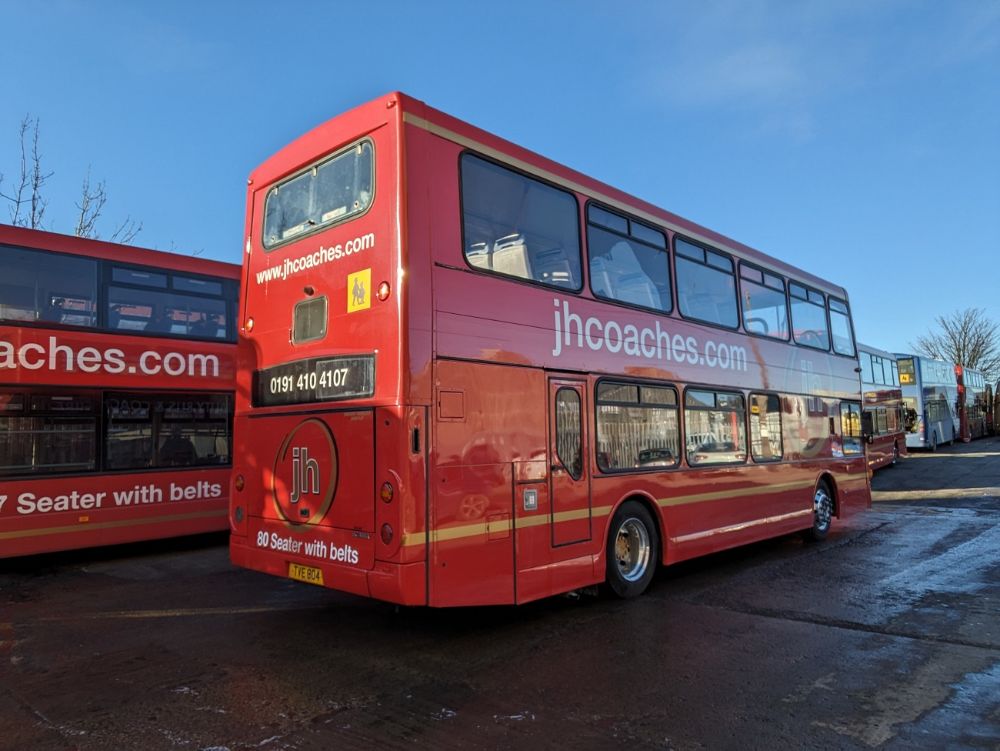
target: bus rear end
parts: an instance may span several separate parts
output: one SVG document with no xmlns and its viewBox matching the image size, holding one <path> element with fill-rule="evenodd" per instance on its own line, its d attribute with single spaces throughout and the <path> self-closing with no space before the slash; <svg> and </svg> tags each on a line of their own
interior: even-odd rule
<svg viewBox="0 0 1000 751">
<path fill-rule="evenodd" d="M 310 583 L 402 603 L 425 601 L 422 547 L 408 553 L 403 539 L 423 521 L 400 510 L 423 494 L 423 482 L 414 480 L 411 435 L 419 444 L 423 410 L 402 406 L 401 331 L 403 310 L 398 208 L 399 114 L 392 98 L 368 104 L 334 119 L 299 139 L 263 164 L 250 178 L 241 309 L 240 376 L 236 407 L 231 556 L 237 565 Z"/>
</svg>

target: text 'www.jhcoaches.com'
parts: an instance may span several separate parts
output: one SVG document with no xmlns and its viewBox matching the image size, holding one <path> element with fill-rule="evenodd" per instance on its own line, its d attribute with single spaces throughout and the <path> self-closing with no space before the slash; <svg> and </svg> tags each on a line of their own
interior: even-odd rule
<svg viewBox="0 0 1000 751">
<path fill-rule="evenodd" d="M 286 279 L 291 276 L 350 256 L 371 249 L 375 246 L 376 238 L 375 233 L 367 233 L 341 244 L 339 243 L 328 247 L 322 246 L 315 252 L 295 258 L 284 258 L 282 264 L 264 269 L 256 273 L 256 280 L 258 284 Z"/>
</svg>

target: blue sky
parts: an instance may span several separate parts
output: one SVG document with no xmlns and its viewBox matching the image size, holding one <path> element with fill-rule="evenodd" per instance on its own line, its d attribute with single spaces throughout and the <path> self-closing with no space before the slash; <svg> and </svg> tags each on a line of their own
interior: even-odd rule
<svg viewBox="0 0 1000 751">
<path fill-rule="evenodd" d="M 861 2 L 525 2 L 510 0 L 490 6 L 463 2 L 187 2 L 162 3 L 0 0 L 4 30 L 0 61 L 5 74 L 0 109 L 0 167 L 6 189 L 18 173 L 18 124 L 26 114 L 39 117 L 43 166 L 55 172 L 48 185 L 47 229 L 71 232 L 84 175 L 106 182 L 109 198 L 100 228 L 105 237 L 127 216 L 144 224 L 135 244 L 239 262 L 246 177 L 259 162 L 295 137 L 349 107 L 396 89 L 658 205 L 849 288 L 859 340 L 900 351 L 931 327 L 936 316 L 975 306 L 1000 321 L 1000 3 L 996 0 L 893 0 Z"/>
</svg>

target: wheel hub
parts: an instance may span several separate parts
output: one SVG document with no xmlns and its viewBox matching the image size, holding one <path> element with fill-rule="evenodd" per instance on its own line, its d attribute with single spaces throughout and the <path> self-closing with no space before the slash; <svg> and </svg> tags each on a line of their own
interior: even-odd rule
<svg viewBox="0 0 1000 751">
<path fill-rule="evenodd" d="M 830 525 L 832 517 L 832 499 L 823 487 L 817 489 L 814 499 L 814 511 L 816 528 L 820 531 L 825 531 Z"/>
<path fill-rule="evenodd" d="M 635 581 L 642 578 L 649 564 L 651 552 L 650 538 L 644 525 L 637 518 L 629 518 L 623 522 L 617 533 L 614 547 L 617 564 L 623 578 L 628 581 Z"/>
</svg>

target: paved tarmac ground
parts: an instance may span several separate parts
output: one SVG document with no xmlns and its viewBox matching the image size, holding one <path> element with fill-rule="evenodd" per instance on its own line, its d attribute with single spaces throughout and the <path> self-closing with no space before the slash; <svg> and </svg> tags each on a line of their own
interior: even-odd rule
<svg viewBox="0 0 1000 751">
<path fill-rule="evenodd" d="M 818 546 L 788 536 L 660 571 L 650 593 L 635 601 L 555 598 L 519 608 L 407 610 L 229 567 L 223 536 L 0 562 L 0 749 L 256 749 L 451 748 L 880 749 L 999 749 L 1000 729 L 1000 440 L 987 439 L 912 457 L 876 474 L 874 510 L 839 526 Z"/>
</svg>

